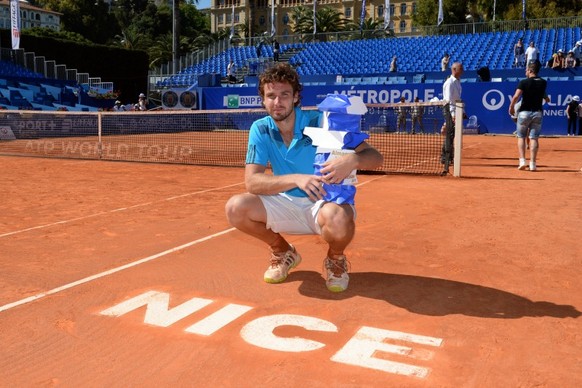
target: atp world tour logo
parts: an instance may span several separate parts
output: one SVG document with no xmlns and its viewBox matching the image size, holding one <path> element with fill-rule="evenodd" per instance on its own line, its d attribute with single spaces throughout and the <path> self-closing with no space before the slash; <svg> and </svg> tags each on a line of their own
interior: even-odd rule
<svg viewBox="0 0 582 388">
<path fill-rule="evenodd" d="M 485 108 L 490 111 L 495 111 L 499 109 L 504 105 L 505 101 L 505 97 L 501 91 L 495 89 L 487 91 L 482 98 L 482 103 Z"/>
</svg>

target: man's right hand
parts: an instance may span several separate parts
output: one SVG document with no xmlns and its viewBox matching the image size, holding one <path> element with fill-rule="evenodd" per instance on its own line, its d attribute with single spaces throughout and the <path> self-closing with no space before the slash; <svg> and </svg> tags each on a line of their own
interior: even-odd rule
<svg viewBox="0 0 582 388">
<path fill-rule="evenodd" d="M 304 191 L 312 201 L 316 201 L 321 199 L 327 194 L 323 187 L 323 180 L 321 176 L 311 175 L 298 175 L 297 184 L 298 188 Z"/>
</svg>

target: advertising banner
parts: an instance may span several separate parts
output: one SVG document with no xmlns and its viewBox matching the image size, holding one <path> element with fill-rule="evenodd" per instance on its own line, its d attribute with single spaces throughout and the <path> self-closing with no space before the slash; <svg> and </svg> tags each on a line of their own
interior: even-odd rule
<svg viewBox="0 0 582 388">
<path fill-rule="evenodd" d="M 12 47 L 13 51 L 19 49 L 20 41 L 20 34 L 21 24 L 19 4 L 19 0 L 10 0 L 11 27 Z"/>
<path fill-rule="evenodd" d="M 467 116 L 475 115 L 481 124 L 485 126 L 489 133 L 502 134 L 512 134 L 515 130 L 515 125 L 508 112 L 510 102 L 518 82 L 478 82 L 474 83 L 462 82 L 462 95 L 466 108 Z M 421 101 L 427 102 L 436 97 L 442 99 L 442 84 L 387 85 L 343 85 L 305 86 L 302 92 L 302 106 L 314 106 L 322 102 L 329 93 L 353 96 L 360 96 L 366 104 L 398 103 L 401 97 L 405 98 L 406 102 L 412 102 L 418 96 Z M 548 81 L 548 94 L 551 100 L 550 104 L 544 104 L 544 117 L 542 135 L 566 135 L 566 123 L 565 108 L 575 94 L 582 95 L 582 81 Z M 256 87 L 242 87 L 240 88 L 208 88 L 204 90 L 203 109 L 223 109 L 256 108 L 261 107 L 261 100 Z"/>
</svg>

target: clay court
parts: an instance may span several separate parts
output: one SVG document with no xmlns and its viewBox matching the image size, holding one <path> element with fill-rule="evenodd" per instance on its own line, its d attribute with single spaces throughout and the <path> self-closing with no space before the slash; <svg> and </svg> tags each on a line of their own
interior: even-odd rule
<svg viewBox="0 0 582 388">
<path fill-rule="evenodd" d="M 242 168 L 2 156 L 0 222 L 0 386 L 13 387 L 127 387 L 257 387 L 578 387 L 582 385 L 582 284 L 580 280 L 582 219 L 582 138 L 542 138 L 537 172 L 518 171 L 515 141 L 511 136 L 464 136 L 462 177 L 388 174 L 359 174 L 357 233 L 347 252 L 352 265 L 350 288 L 340 295 L 327 292 L 321 270 L 326 248 L 315 236 L 290 236 L 304 260 L 279 286 L 261 281 L 267 265 L 268 251 L 263 244 L 229 227 L 224 216 L 224 204 L 231 195 L 244 191 Z"/>
</svg>

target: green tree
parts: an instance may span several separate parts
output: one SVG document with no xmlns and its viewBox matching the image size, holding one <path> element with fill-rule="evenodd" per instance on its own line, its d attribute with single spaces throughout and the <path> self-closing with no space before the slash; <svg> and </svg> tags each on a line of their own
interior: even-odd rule
<svg viewBox="0 0 582 388">
<path fill-rule="evenodd" d="M 346 20 L 341 12 L 330 7 L 323 7 L 316 11 L 316 33 L 337 32 L 345 30 Z M 313 13 L 312 8 L 301 6 L 302 7 L 297 7 L 292 10 L 291 19 L 293 25 L 292 29 L 294 33 L 303 33 L 301 34 L 313 33 L 314 29 L 313 22 Z"/>
</svg>

